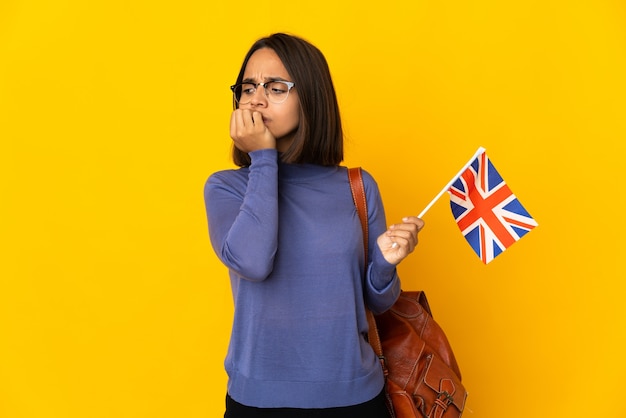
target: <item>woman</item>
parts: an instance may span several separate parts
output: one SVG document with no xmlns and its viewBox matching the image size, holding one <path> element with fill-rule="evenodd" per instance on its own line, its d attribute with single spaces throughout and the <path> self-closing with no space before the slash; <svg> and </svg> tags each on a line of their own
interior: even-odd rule
<svg viewBox="0 0 626 418">
<path fill-rule="evenodd" d="M 211 244 L 220 260 L 228 267 L 235 307 L 233 328 L 225 365 L 229 377 L 225 417 L 268 416 L 357 417 L 389 417 L 384 402 L 384 378 L 378 361 L 367 340 L 366 305 L 377 314 L 390 308 L 399 295 L 400 285 L 395 266 L 414 250 L 423 221 L 411 216 L 387 228 L 382 202 L 376 183 L 367 172 L 363 173 L 369 211 L 369 265 L 365 269 L 361 228 L 350 190 L 346 168 L 339 165 L 343 158 L 343 134 L 335 92 L 325 58 L 317 48 L 301 38 L 279 33 L 257 41 L 247 53 L 233 89 L 235 109 L 231 117 L 230 134 L 234 142 L 233 159 L 239 169 L 220 171 L 210 176 L 204 189 Z"/>
</svg>

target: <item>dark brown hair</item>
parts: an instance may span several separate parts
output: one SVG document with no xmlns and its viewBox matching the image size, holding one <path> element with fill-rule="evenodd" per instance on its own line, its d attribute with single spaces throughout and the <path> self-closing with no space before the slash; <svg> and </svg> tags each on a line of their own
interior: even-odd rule
<svg viewBox="0 0 626 418">
<path fill-rule="evenodd" d="M 300 164 L 309 163 L 328 166 L 337 165 L 343 160 L 343 133 L 338 104 L 327 61 L 319 49 L 301 38 L 283 33 L 275 33 L 254 43 L 246 55 L 240 70 L 236 83 L 241 83 L 248 61 L 254 52 L 263 48 L 270 48 L 278 55 L 295 85 L 300 106 L 300 121 L 291 146 L 281 156 L 283 162 Z M 249 155 L 233 146 L 233 162 L 239 166 L 248 166 L 251 162 Z"/>
</svg>

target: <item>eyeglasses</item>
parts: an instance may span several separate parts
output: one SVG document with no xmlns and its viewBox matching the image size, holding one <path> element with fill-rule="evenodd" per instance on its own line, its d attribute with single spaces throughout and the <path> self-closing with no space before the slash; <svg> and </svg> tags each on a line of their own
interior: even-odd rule
<svg viewBox="0 0 626 418">
<path fill-rule="evenodd" d="M 256 93 L 259 86 L 263 87 L 265 94 L 269 101 L 275 104 L 283 103 L 287 98 L 291 89 L 295 86 L 295 82 L 283 81 L 270 81 L 265 83 L 261 82 L 257 83 L 243 83 L 234 85 L 230 87 L 233 93 L 235 101 L 241 105 L 249 104 Z"/>
</svg>

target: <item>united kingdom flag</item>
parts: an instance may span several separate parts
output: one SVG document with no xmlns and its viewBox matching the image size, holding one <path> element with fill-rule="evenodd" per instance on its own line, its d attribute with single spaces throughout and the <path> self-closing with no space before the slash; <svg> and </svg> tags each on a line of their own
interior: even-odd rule
<svg viewBox="0 0 626 418">
<path fill-rule="evenodd" d="M 528 212 L 524 208 L 497 171 L 484 151 L 476 157 L 468 167 L 453 183 L 449 189 L 451 209 L 457 223 L 463 235 L 482 261 L 487 264 L 527 233 L 538 225 Z"/>
</svg>

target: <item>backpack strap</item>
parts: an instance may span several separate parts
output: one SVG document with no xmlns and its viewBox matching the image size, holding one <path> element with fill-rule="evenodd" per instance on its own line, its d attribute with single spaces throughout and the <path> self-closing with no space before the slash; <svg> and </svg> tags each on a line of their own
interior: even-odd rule
<svg viewBox="0 0 626 418">
<path fill-rule="evenodd" d="M 368 263 L 368 247 L 369 237 L 368 218 L 367 203 L 361 169 L 360 167 L 348 168 L 348 173 L 353 199 L 360 219 L 363 235 L 365 263 L 365 271 L 367 271 Z M 380 361 L 386 378 L 388 374 L 385 358 L 383 354 L 382 347 L 374 315 L 372 311 L 366 305 L 366 312 L 368 324 L 368 341 L 373 348 Z"/>
<path fill-rule="evenodd" d="M 363 233 L 365 263 L 366 269 L 368 264 L 368 249 L 369 235 L 367 202 L 363 182 L 361 169 L 360 167 L 348 168 L 348 174 L 353 198 L 360 220 Z"/>
</svg>

